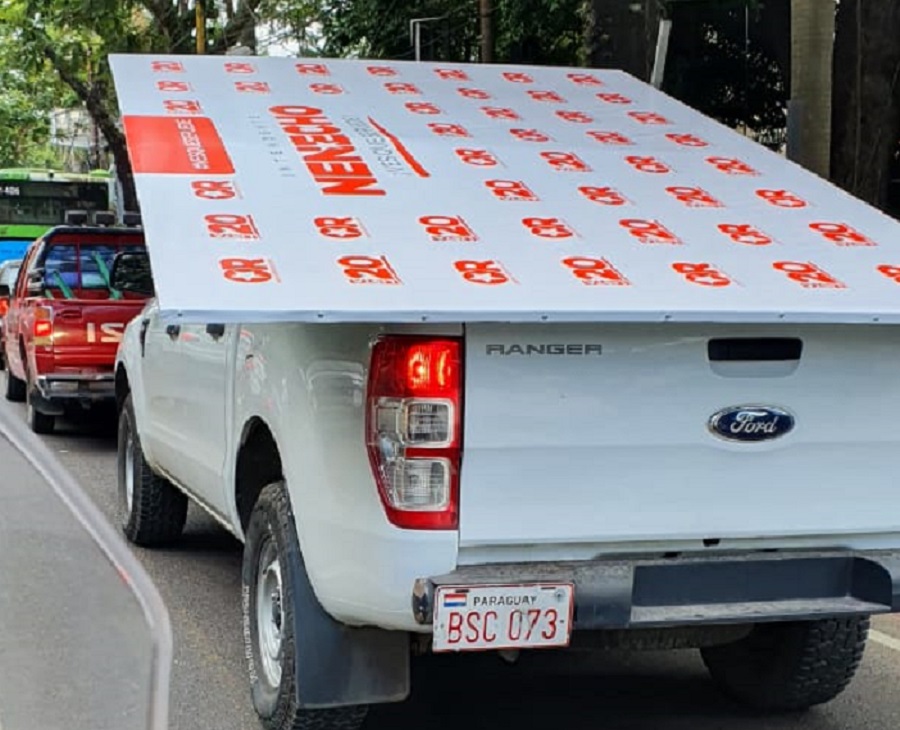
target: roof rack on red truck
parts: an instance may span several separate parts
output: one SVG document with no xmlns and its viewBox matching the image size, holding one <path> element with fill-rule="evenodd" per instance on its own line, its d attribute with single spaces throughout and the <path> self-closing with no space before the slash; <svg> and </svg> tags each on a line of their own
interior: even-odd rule
<svg viewBox="0 0 900 730">
<path fill-rule="evenodd" d="M 148 295 L 113 288 L 110 276 L 115 258 L 122 251 L 144 251 L 144 233 L 138 226 L 117 226 L 114 219 L 95 219 L 91 225 L 81 211 L 70 211 L 66 225 L 54 227 L 30 245 L 14 285 L 0 295 L 9 296 L 4 353 L 7 364 L 6 399 L 26 403 L 29 424 L 36 433 L 53 432 L 56 417 L 65 414 L 68 405 L 85 408 L 114 403 L 113 366 L 117 347 L 127 322 L 142 310 Z"/>
</svg>

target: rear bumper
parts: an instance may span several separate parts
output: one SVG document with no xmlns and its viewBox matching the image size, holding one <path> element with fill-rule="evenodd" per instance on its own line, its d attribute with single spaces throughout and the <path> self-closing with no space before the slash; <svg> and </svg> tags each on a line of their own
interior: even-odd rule
<svg viewBox="0 0 900 730">
<path fill-rule="evenodd" d="M 113 401 L 115 397 L 115 387 L 114 374 L 110 372 L 93 374 L 63 374 L 41 375 L 36 378 L 32 398 L 32 402 L 35 408 L 42 412 L 61 415 L 66 402 L 95 403 Z"/>
<path fill-rule="evenodd" d="M 851 552 L 847 551 L 764 553 L 661 559 L 621 558 L 565 563 L 504 564 L 467 566 L 445 575 L 418 580 L 413 589 L 412 602 L 416 621 L 424 626 L 432 624 L 435 589 L 442 585 L 473 587 L 481 585 L 520 583 L 572 583 L 575 587 L 574 629 L 579 630 L 667 627 L 814 619 L 847 615 L 870 615 L 900 611 L 900 550 L 894 551 Z"/>
</svg>

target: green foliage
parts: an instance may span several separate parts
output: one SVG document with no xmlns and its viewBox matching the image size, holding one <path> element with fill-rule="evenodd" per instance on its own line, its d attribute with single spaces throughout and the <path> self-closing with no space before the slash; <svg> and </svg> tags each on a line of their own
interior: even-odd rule
<svg viewBox="0 0 900 730">
<path fill-rule="evenodd" d="M 325 39 L 323 54 L 327 56 L 352 56 L 406 60 L 414 60 L 414 48 L 410 33 L 409 21 L 415 18 L 441 18 L 421 25 L 422 59 L 470 62 L 478 60 L 479 24 L 477 0 L 320 0 L 318 15 Z M 494 0 L 495 57 L 498 62 L 544 65 L 572 65 L 578 63 L 581 45 L 582 21 L 579 11 L 583 0 Z"/>
<path fill-rule="evenodd" d="M 19 58 L 21 43 L 19 29 L 4 23 L 0 23 L 0 128 L 4 131 L 0 138 L 0 167 L 19 165 L 52 166 L 58 162 L 57 156 L 49 144 L 51 128 L 50 119 L 52 110 L 56 108 L 71 108 L 75 101 L 73 95 L 61 84 L 50 66 L 46 63 L 30 68 L 23 67 Z"/>
<path fill-rule="evenodd" d="M 673 31 L 670 43 L 664 90 L 690 106 L 733 128 L 745 127 L 772 147 L 781 146 L 784 137 L 789 81 L 782 45 L 789 42 L 789 27 L 773 25 L 772 21 L 783 8 L 776 3 L 745 8 L 744 0 L 721 0 L 715 3 L 686 3 L 672 6 Z"/>
<path fill-rule="evenodd" d="M 502 62 L 533 65 L 580 65 L 583 45 L 583 19 L 581 13 L 582 0 L 496 0 L 497 31 L 496 58 Z"/>
</svg>

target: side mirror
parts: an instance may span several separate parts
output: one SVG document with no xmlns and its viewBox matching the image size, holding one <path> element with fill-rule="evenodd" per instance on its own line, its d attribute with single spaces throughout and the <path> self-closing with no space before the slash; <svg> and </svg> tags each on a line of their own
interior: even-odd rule
<svg viewBox="0 0 900 730">
<path fill-rule="evenodd" d="M 5 284 L 0 284 L 0 299 L 10 298 L 11 292 L 9 285 Z"/>
<path fill-rule="evenodd" d="M 115 290 L 134 293 L 140 295 L 150 297 L 156 295 L 150 266 L 149 257 L 146 252 L 121 252 L 114 257 L 110 273 L 110 287 Z"/>
<path fill-rule="evenodd" d="M 42 270 L 36 270 L 28 275 L 26 290 L 27 296 L 40 296 L 43 292 L 45 283 L 44 278 L 44 271 Z"/>
</svg>

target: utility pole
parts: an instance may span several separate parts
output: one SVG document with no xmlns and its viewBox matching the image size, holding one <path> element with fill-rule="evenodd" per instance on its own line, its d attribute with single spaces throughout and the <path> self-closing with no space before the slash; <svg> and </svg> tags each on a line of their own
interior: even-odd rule
<svg viewBox="0 0 900 730">
<path fill-rule="evenodd" d="M 198 55 L 205 54 L 206 46 L 206 33 L 205 35 L 206 26 L 205 9 L 203 4 L 203 0 L 195 0 L 195 14 L 196 36 L 196 51 Z"/>
<path fill-rule="evenodd" d="M 493 63 L 494 56 L 493 9 L 492 0 L 479 0 L 481 37 L 480 59 L 481 63 Z"/>
</svg>

